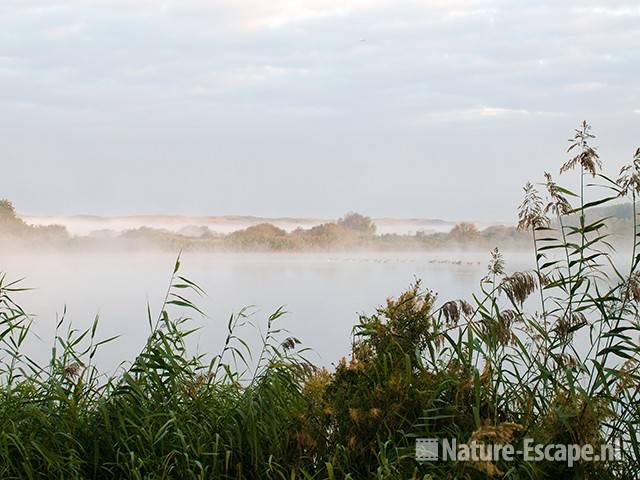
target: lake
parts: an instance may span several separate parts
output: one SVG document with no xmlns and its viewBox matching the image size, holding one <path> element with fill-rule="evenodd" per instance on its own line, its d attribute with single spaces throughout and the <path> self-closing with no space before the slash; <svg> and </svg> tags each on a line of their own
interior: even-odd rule
<svg viewBox="0 0 640 480">
<path fill-rule="evenodd" d="M 315 353 L 309 357 L 317 363 L 329 366 L 349 352 L 351 331 L 360 313 L 370 314 L 390 296 L 397 296 L 417 278 L 422 279 L 423 286 L 438 293 L 440 301 L 461 298 L 470 300 L 486 270 L 489 254 L 477 252 L 419 252 L 377 253 L 278 254 L 183 254 L 181 274 L 201 285 L 208 295 L 195 301 L 208 317 L 194 316 L 194 325 L 203 327 L 191 339 L 190 345 L 200 352 L 214 354 L 221 349 L 229 315 L 251 305 L 252 320 L 263 328 L 270 313 L 282 305 L 287 312 L 276 324 L 288 330 Z M 52 253 L 22 254 L 3 252 L 0 256 L 0 271 L 6 272 L 10 280 L 26 276 L 23 284 L 35 290 L 18 294 L 15 298 L 35 318 L 35 332 L 41 338 L 29 340 L 28 353 L 40 361 L 47 361 L 57 321 L 66 308 L 66 319 L 80 330 L 89 327 L 98 313 L 100 319 L 99 338 L 122 335 L 117 341 L 102 348 L 95 359 L 102 369 L 111 370 L 123 361 L 132 361 L 143 345 L 149 330 L 147 318 L 147 300 L 156 315 L 166 290 L 176 255 L 155 253 L 135 254 L 56 254 Z M 505 255 L 508 271 L 526 268 L 532 259 L 522 254 Z M 259 337 L 255 330 L 247 327 L 245 335 L 251 345 L 256 345 Z"/>
</svg>

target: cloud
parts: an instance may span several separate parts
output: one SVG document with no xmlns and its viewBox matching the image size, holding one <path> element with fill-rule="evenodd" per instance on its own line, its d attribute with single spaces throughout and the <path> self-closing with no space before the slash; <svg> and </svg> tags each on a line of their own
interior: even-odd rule
<svg viewBox="0 0 640 480">
<path fill-rule="evenodd" d="M 573 83 L 565 86 L 564 90 L 568 92 L 581 93 L 592 92 L 602 90 L 608 87 L 607 83 L 594 81 L 595 82 L 587 82 Z"/>
<path fill-rule="evenodd" d="M 319 201 L 302 186 L 305 180 L 336 186 L 329 199 L 321 189 L 317 193 L 340 213 L 353 201 L 353 188 L 366 170 L 372 198 L 377 184 L 404 181 L 385 161 L 394 159 L 422 180 L 437 161 L 447 162 L 459 154 L 460 132 L 507 155 L 523 141 L 518 127 L 544 132 L 546 139 L 583 118 L 607 125 L 617 138 L 634 134 L 629 105 L 640 105 L 640 50 L 630 47 L 639 44 L 638 7 L 633 1 L 506 2 L 502 0 L 137 0 L 5 0 L 0 3 L 0 98 L 4 114 L 0 122 L 0 141 L 12 159 L 13 185 L 27 185 L 37 165 L 53 184 L 74 177 L 77 186 L 91 181 L 91 168 L 101 161 L 120 173 L 134 167 L 151 174 L 163 191 L 145 201 L 134 191 L 139 185 L 122 178 L 122 195 L 114 196 L 113 202 L 150 202 L 153 211 L 163 210 L 164 193 L 173 183 L 172 166 L 184 162 L 199 175 L 188 178 L 190 192 L 202 192 L 205 205 L 227 205 L 231 211 L 256 213 L 250 198 L 260 198 L 260 208 L 275 210 L 286 203 L 285 193 L 278 197 L 261 185 L 288 181 L 299 197 L 299 213 L 307 213 Z M 469 202 L 437 198 L 423 191 L 438 190 L 438 183 L 427 178 L 424 189 L 416 189 L 411 205 L 465 205 Z M 252 184 L 255 196 L 243 200 L 230 186 L 252 171 L 261 177 Z M 523 175 L 542 161 L 545 145 L 535 145 L 539 155 L 528 164 L 515 166 L 512 175 Z M 406 203 L 387 196 L 379 200 L 388 213 Z M 188 210 L 198 207 L 189 195 L 174 208 Z M 70 205 L 85 201 L 70 189 L 66 193 Z M 214 189 L 209 187 L 208 178 L 221 179 Z M 42 198 L 48 197 L 47 183 L 42 180 Z M 26 195 L 18 188 L 3 195 Z"/>
<path fill-rule="evenodd" d="M 250 89 L 289 77 L 294 76 L 303 76 L 309 73 L 306 69 L 286 68 L 270 65 L 255 66 L 223 71 L 219 72 L 214 72 L 203 76 L 194 86 L 193 93 L 200 96 L 217 95 L 224 95 L 236 91 Z"/>
<path fill-rule="evenodd" d="M 419 124 L 436 124 L 462 122 L 470 122 L 497 119 L 534 116 L 545 117 L 552 117 L 565 116 L 565 113 L 555 112 L 550 112 L 530 111 L 523 109 L 504 108 L 487 106 L 479 106 L 470 108 L 447 110 L 432 112 L 419 116 L 418 121 Z"/>
<path fill-rule="evenodd" d="M 481 119 L 534 112 L 570 111 L 578 106 L 581 95 L 636 89 L 628 72 L 636 68 L 639 53 L 625 47 L 640 40 L 639 30 L 625 19 L 637 9 L 631 2 L 618 2 L 604 9 L 620 13 L 602 20 L 600 4 L 542 2 L 535 5 L 515 5 L 489 0 L 398 2 L 387 0 L 275 0 L 268 2 L 252 0 L 162 0 L 57 0 L 12 0 L 3 4 L 0 22 L 0 55 L 16 60 L 11 64 L 0 64 L 6 74 L 0 84 L 14 102 L 27 95 L 30 102 L 76 105 L 118 105 L 117 100 L 134 96 L 159 107 L 168 101 L 192 102 L 194 94 L 233 102 L 240 99 L 260 104 L 279 102 L 282 110 L 330 108 L 415 116 L 410 110 L 445 112 L 439 119 Z M 610 111 L 620 111 L 626 99 L 612 93 L 608 99 Z M 595 110 L 605 109 L 605 95 L 594 101 Z"/>
<path fill-rule="evenodd" d="M 617 17 L 640 17 L 640 6 L 634 5 L 625 5 L 611 6 L 593 5 L 595 6 L 579 7 L 575 8 L 576 12 L 594 16 L 603 15 Z"/>
</svg>

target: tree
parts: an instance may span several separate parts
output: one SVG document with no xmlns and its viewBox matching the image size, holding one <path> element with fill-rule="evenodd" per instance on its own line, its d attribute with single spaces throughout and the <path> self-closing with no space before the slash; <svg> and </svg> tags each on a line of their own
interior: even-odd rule
<svg viewBox="0 0 640 480">
<path fill-rule="evenodd" d="M 16 221 L 16 214 L 15 209 L 13 205 L 9 200 L 5 199 L 0 199 L 0 222 L 4 223 Z"/>
<path fill-rule="evenodd" d="M 476 227 L 473 223 L 462 222 L 455 225 L 449 234 L 452 239 L 459 241 L 466 241 L 476 239 L 479 235 L 478 229 Z"/>
<path fill-rule="evenodd" d="M 345 228 L 365 234 L 370 235 L 374 235 L 376 231 L 376 225 L 370 217 L 355 212 L 351 212 L 338 220 L 337 224 Z"/>
<path fill-rule="evenodd" d="M 0 227 L 6 232 L 13 232 L 13 233 L 21 231 L 27 226 L 24 221 L 17 216 L 13 204 L 8 200 L 4 199 L 0 199 Z"/>
</svg>

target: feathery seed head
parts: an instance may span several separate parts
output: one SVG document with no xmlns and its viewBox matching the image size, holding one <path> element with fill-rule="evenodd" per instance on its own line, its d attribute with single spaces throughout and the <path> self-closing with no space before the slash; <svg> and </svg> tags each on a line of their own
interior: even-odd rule
<svg viewBox="0 0 640 480">
<path fill-rule="evenodd" d="M 525 194 L 523 201 L 519 207 L 518 212 L 518 221 L 517 228 L 520 230 L 526 230 L 530 228 L 535 228 L 544 226 L 548 224 L 548 219 L 544 216 L 543 207 L 543 202 L 534 186 L 529 182 L 523 187 Z"/>
<path fill-rule="evenodd" d="M 579 165 L 584 171 L 589 172 L 594 178 L 598 170 L 603 166 L 595 147 L 589 146 L 589 140 L 595 138 L 595 135 L 591 134 L 591 126 L 584 120 L 579 128 L 575 130 L 575 134 L 573 138 L 569 139 L 570 145 L 567 151 L 569 152 L 577 148 L 581 151 L 562 165 L 560 173 L 563 173 L 573 169 Z"/>
</svg>

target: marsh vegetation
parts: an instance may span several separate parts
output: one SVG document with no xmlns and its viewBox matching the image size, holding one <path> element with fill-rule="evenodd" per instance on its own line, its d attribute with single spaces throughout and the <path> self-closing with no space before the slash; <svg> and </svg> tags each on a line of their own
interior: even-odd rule
<svg viewBox="0 0 640 480">
<path fill-rule="evenodd" d="M 589 126 L 584 122 L 571 139 L 569 159 L 561 168 L 562 178 L 573 179 L 576 187 L 563 186 L 545 174 L 542 194 L 534 185 L 527 185 L 517 224 L 533 245 L 535 269 L 511 273 L 498 249 L 492 250 L 487 271 L 473 300 L 442 300 L 420 282 L 356 321 L 350 355 L 331 369 L 316 367 L 294 334 L 279 328 L 282 309 L 273 313 L 262 327 L 262 341 L 259 349 L 249 349 L 241 336 L 249 320 L 243 313 L 230 317 L 221 351 L 207 355 L 191 355 L 185 345 L 192 332 L 190 316 L 199 314 L 200 287 L 181 273 L 178 259 L 161 309 L 148 315 L 149 334 L 138 355 L 109 377 L 100 373 L 94 361 L 97 350 L 114 345 L 100 336 L 98 323 L 82 332 L 59 325 L 49 361 L 42 365 L 23 353 L 22 347 L 30 334 L 31 319 L 19 305 L 21 284 L 2 279 L 0 286 L 0 340 L 2 344 L 0 422 L 0 476 L 4 478 L 449 478 L 569 478 L 636 479 L 639 474 L 639 323 L 640 281 L 636 197 L 640 189 L 640 149 L 615 179 L 604 174 Z M 462 441 L 521 443 L 526 436 L 541 444 L 604 444 L 624 440 L 620 461 L 580 463 L 571 468 L 562 462 L 449 462 L 415 463 L 414 454 L 415 437 L 454 437 Z M 614 253 L 600 208 L 627 198 L 633 210 L 633 231 L 629 251 Z M 577 348 L 577 338 L 588 339 L 587 348 Z"/>
</svg>

